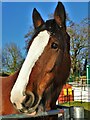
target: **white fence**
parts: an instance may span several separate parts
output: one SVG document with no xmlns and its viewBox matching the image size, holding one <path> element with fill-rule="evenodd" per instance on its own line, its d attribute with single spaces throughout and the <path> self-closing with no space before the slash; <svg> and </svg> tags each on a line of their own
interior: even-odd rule
<svg viewBox="0 0 90 120">
<path fill-rule="evenodd" d="M 79 101 L 86 102 L 90 102 L 90 87 L 86 86 L 82 86 L 80 87 L 75 86 L 75 88 L 73 85 L 74 95 L 74 101 Z"/>
</svg>

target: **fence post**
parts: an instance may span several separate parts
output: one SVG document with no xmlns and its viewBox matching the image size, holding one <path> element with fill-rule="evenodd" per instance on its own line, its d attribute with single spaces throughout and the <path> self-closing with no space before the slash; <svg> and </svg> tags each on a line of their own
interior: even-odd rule
<svg viewBox="0 0 90 120">
<path fill-rule="evenodd" d="M 66 106 L 62 107 L 62 108 L 64 111 L 63 120 L 69 120 L 70 118 L 70 107 L 64 107 Z"/>
<path fill-rule="evenodd" d="M 90 65 L 87 65 L 87 84 L 90 85 Z"/>
<path fill-rule="evenodd" d="M 84 107 L 78 106 L 74 107 L 76 106 L 70 108 L 70 114 L 71 118 L 73 118 L 75 120 L 84 120 Z"/>
</svg>

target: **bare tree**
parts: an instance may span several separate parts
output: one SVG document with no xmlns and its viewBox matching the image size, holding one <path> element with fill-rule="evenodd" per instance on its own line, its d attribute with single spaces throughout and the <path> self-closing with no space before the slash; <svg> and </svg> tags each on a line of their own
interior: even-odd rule
<svg viewBox="0 0 90 120">
<path fill-rule="evenodd" d="M 2 64 L 3 68 L 2 66 L 2 71 L 12 73 L 19 69 L 21 66 L 23 61 L 23 57 L 21 52 L 19 48 L 15 43 L 10 43 L 12 44 L 7 44 L 3 50 L 2 53 Z"/>
<path fill-rule="evenodd" d="M 70 51 L 71 55 L 72 65 L 71 74 L 75 76 L 77 76 L 77 75 L 80 70 L 81 72 L 84 66 L 84 61 L 87 59 L 88 55 L 88 26 L 87 22 L 88 23 L 87 19 L 83 19 L 80 23 L 81 24 L 77 24 L 73 23 L 72 25 L 68 26 L 68 29 L 67 30 L 70 35 L 71 39 L 70 40 L 71 47 Z"/>
</svg>

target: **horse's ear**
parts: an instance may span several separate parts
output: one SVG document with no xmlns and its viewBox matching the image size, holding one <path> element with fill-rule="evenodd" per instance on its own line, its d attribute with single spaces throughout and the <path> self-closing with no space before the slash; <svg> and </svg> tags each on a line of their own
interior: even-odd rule
<svg viewBox="0 0 90 120">
<path fill-rule="evenodd" d="M 32 16 L 33 20 L 34 27 L 36 28 L 45 23 L 44 22 L 44 21 L 38 11 L 34 8 Z"/>
<path fill-rule="evenodd" d="M 59 26 L 63 26 L 66 27 L 66 14 L 65 9 L 62 3 L 60 2 L 58 2 L 58 4 L 55 10 L 54 14 L 54 18 L 56 22 Z"/>
</svg>

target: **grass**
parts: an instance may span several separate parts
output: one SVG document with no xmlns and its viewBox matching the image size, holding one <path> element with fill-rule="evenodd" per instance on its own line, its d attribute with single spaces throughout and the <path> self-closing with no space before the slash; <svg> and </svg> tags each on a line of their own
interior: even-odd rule
<svg viewBox="0 0 90 120">
<path fill-rule="evenodd" d="M 65 106 L 81 106 L 85 108 L 83 109 L 90 111 L 90 102 L 84 102 L 80 103 L 82 102 L 72 101 L 74 102 L 67 102 L 60 105 Z"/>
<path fill-rule="evenodd" d="M 69 106 L 67 107 L 74 106 L 80 106 L 84 107 L 84 114 L 85 120 L 90 120 L 90 102 L 84 102 L 80 103 L 82 102 L 72 101 L 74 102 L 67 102 L 59 105 L 65 106 Z"/>
</svg>

